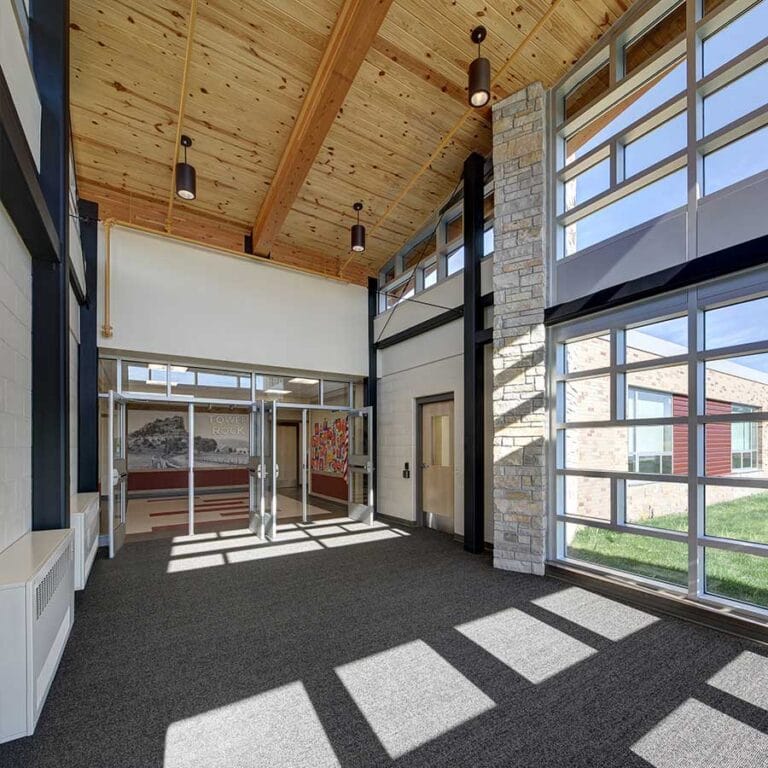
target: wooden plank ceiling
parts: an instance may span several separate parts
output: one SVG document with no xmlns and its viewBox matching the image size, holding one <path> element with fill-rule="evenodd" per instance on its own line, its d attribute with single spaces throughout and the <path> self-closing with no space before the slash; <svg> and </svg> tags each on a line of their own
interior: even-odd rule
<svg viewBox="0 0 768 768">
<path fill-rule="evenodd" d="M 71 0 L 71 98 L 73 135 L 80 196 L 99 202 L 101 218 L 113 218 L 242 252 L 244 235 L 257 227 L 257 245 L 276 261 L 362 283 L 418 231 L 455 188 L 466 156 L 473 150 L 487 155 L 491 149 L 490 109 L 470 110 L 466 103 L 466 71 L 477 50 L 469 41 L 469 31 L 480 22 L 489 29 L 483 52 L 492 62 L 494 101 L 538 79 L 550 87 L 626 9 L 632 0 L 206 0 Z M 188 203 L 172 196 L 173 172 L 180 132 L 193 138 L 188 160 L 197 168 L 197 199 Z M 365 203 L 362 218 L 368 229 L 367 251 L 352 255 L 348 247 L 355 200 Z M 322 104 L 330 104 L 336 116 L 323 125 Z M 307 114 L 323 129 L 307 134 Z M 365 49 L 356 51 L 351 39 L 365 39 Z"/>
</svg>

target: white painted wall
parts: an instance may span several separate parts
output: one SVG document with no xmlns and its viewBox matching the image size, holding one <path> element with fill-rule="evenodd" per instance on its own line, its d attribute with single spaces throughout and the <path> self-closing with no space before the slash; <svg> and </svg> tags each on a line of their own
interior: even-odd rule
<svg viewBox="0 0 768 768">
<path fill-rule="evenodd" d="M 111 249 L 112 274 L 111 289 L 113 338 L 98 338 L 102 350 L 118 350 L 214 360 L 260 366 L 351 375 L 367 375 L 367 289 L 306 274 L 180 242 L 114 226 Z M 103 323 L 104 301 L 104 238 L 100 227 L 99 254 L 99 328 Z"/>
<path fill-rule="evenodd" d="M 417 522 L 418 477 L 417 470 L 418 398 L 451 392 L 454 398 L 454 532 L 459 535 L 464 535 L 464 494 L 463 321 L 456 321 L 379 351 L 378 416 L 378 512 L 411 522 Z M 486 347 L 486 362 L 485 511 L 485 541 L 493 541 L 492 500 L 492 377 L 489 351 Z M 446 289 L 440 296 L 444 307 L 455 306 L 461 299 L 462 276 L 458 275 L 446 283 Z M 402 473 L 405 461 L 411 465 L 411 478 L 403 478 Z M 421 310 L 417 307 L 411 315 L 413 325 Z M 376 319 L 380 329 L 386 315 Z M 407 302 L 400 306 L 398 313 L 410 306 Z M 403 323 L 396 326 L 400 331 L 409 324 Z M 434 295 L 439 285 L 427 292 Z M 388 327 L 384 337 L 391 334 Z"/>
<path fill-rule="evenodd" d="M 463 305 L 463 273 L 460 272 L 415 295 L 415 301 L 406 300 L 376 317 L 374 324 L 374 331 L 376 339 L 385 339 L 414 325 L 444 313 L 447 309 Z M 486 258 L 481 264 L 481 295 L 492 291 L 492 258 Z"/>
<path fill-rule="evenodd" d="M 12 0 L 0 0 L 0 65 L 12 96 L 16 110 L 23 128 L 33 157 L 39 169 L 40 162 L 41 106 L 30 62 L 15 14 Z"/>
<path fill-rule="evenodd" d="M 32 431 L 31 417 L 32 341 L 32 261 L 4 207 L 0 204 L 0 552 L 31 529 L 31 453 Z"/>
</svg>

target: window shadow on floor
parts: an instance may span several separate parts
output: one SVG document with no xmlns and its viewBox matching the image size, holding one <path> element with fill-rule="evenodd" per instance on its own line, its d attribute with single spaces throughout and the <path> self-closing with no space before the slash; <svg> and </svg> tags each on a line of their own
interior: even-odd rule
<svg viewBox="0 0 768 768">
<path fill-rule="evenodd" d="M 0 746 L 2 766 L 288 766 L 649 766 L 695 765 L 674 760 L 707 739 L 676 745 L 674 734 L 696 714 L 712 733 L 749 734 L 751 747 L 738 766 L 762 765 L 768 736 L 768 705 L 740 679 L 768 673 L 768 653 L 752 643 L 674 619 L 658 617 L 554 580 L 493 570 L 487 558 L 469 555 L 450 539 L 427 530 L 380 527 L 368 530 L 343 518 L 312 526 L 289 525 L 282 542 L 266 545 L 231 534 L 200 540 L 205 552 L 178 550 L 194 541 L 186 539 L 129 543 L 115 560 L 97 559 L 86 592 L 78 594 L 75 626 L 34 737 Z M 168 565 L 203 555 L 222 555 L 221 565 L 173 571 Z"/>
</svg>

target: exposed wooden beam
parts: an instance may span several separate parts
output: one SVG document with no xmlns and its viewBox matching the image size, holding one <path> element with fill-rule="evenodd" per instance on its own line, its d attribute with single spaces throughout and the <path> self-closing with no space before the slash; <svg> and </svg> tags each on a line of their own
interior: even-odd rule
<svg viewBox="0 0 768 768">
<path fill-rule="evenodd" d="M 190 0 L 190 9 L 188 23 L 185 53 L 177 118 L 176 132 L 171 169 L 171 177 L 168 206 L 166 221 L 166 231 L 171 232 L 173 217 L 173 207 L 175 199 L 175 168 L 178 158 L 187 94 L 187 84 L 197 13 L 197 0 Z"/>
<path fill-rule="evenodd" d="M 440 154 L 449 144 L 468 118 L 478 111 L 469 106 L 450 130 L 446 133 L 428 158 L 389 205 L 381 216 L 368 230 L 369 237 L 379 229 L 419 180 L 428 170 Z M 551 0 L 549 6 L 536 23 L 511 54 L 493 78 L 491 84 L 492 88 L 499 83 L 510 67 L 529 43 L 534 40 L 542 28 L 551 17 L 562 0 Z M 356 253 L 351 253 L 342 265 L 339 275 L 343 276 L 344 271 L 355 257 Z"/>
<path fill-rule="evenodd" d="M 368 52 L 391 5 L 393 0 L 345 0 L 337 18 L 316 73 L 305 97 L 272 181 L 255 222 L 253 234 L 254 251 L 263 254 L 268 253 L 288 214 L 345 99 L 351 85 Z"/>
</svg>

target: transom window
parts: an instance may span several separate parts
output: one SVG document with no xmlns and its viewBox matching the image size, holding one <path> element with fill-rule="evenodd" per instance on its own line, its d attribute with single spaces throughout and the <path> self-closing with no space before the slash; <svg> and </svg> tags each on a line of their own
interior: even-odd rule
<svg viewBox="0 0 768 768">
<path fill-rule="evenodd" d="M 464 227 L 462 203 L 458 202 L 446 209 L 438 219 L 437 224 L 424 231 L 394 257 L 379 271 L 379 312 L 384 312 L 428 289 L 463 270 L 465 262 L 464 241 Z M 494 233 L 494 202 L 493 181 L 486 184 L 484 203 L 483 259 L 493 255 L 495 242 Z"/>
</svg>

